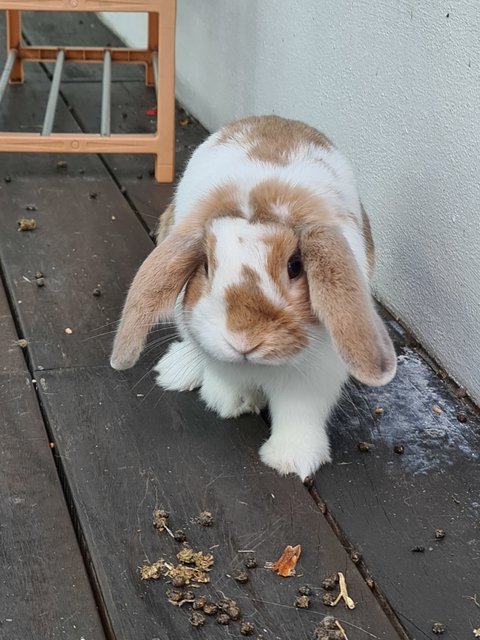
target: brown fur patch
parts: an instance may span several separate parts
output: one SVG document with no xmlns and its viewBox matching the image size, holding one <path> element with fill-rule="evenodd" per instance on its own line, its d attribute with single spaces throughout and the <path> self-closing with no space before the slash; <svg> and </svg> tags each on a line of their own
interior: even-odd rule
<svg viewBox="0 0 480 640">
<path fill-rule="evenodd" d="M 247 285 L 253 287 L 259 287 L 260 281 L 260 277 L 258 273 L 251 267 L 247 265 L 242 265 L 241 273 L 243 282 Z"/>
<path fill-rule="evenodd" d="M 324 134 L 304 123 L 299 121 L 287 119 L 272 115 L 266 116 L 255 116 L 243 119 L 232 123 L 223 129 L 218 139 L 218 144 L 224 144 L 240 140 L 249 144 L 248 156 L 252 159 L 280 165 L 286 165 L 291 157 L 300 146 L 311 144 L 328 149 L 333 147 L 332 143 Z"/>
<path fill-rule="evenodd" d="M 185 289 L 185 293 L 183 301 L 184 307 L 191 310 L 197 303 L 207 289 L 208 285 L 203 265 L 200 265 L 190 279 L 189 279 Z"/>
<path fill-rule="evenodd" d="M 386 383 L 394 374 L 396 367 L 396 358 L 392 343 L 382 322 L 375 311 L 367 283 L 359 272 L 353 255 L 341 233 L 333 228 L 317 228 L 306 231 L 301 237 L 301 249 L 308 278 L 312 308 L 321 320 L 325 323 L 342 358 L 353 375 L 362 382 L 374 386 Z"/>
<path fill-rule="evenodd" d="M 189 309 L 193 308 L 205 292 L 209 290 L 209 281 L 212 280 L 217 269 L 216 246 L 217 240 L 215 235 L 208 228 L 205 237 L 203 255 L 204 261 L 198 265 L 197 269 L 186 285 L 185 294 L 183 302 L 184 306 Z M 208 275 L 206 274 L 204 260 L 208 266 Z"/>
<path fill-rule="evenodd" d="M 307 188 L 302 186 L 289 184 L 277 179 L 268 179 L 257 184 L 250 192 L 249 205 L 251 212 L 250 222 L 255 223 L 281 223 L 292 227 L 298 231 L 310 224 L 337 225 L 342 220 L 346 220 L 346 215 L 325 203 L 323 199 L 318 196 Z M 275 212 L 276 207 L 284 207 L 288 209 L 289 213 L 284 219 Z"/>
<path fill-rule="evenodd" d="M 209 278 L 213 278 L 214 275 L 217 269 L 217 262 L 216 251 L 217 239 L 215 235 L 209 230 L 207 230 L 205 240 L 205 252 L 208 269 Z"/>
<path fill-rule="evenodd" d="M 240 334 L 246 338 L 252 349 L 256 348 L 257 353 L 266 359 L 275 359 L 293 355 L 308 344 L 307 323 L 312 321 L 306 283 L 303 283 L 303 290 L 300 295 L 300 286 L 281 309 L 268 299 L 261 289 L 259 275 L 249 267 L 243 266 L 241 282 L 227 287 L 225 297 L 227 309 L 227 329 L 232 332 Z"/>
<path fill-rule="evenodd" d="M 159 219 L 155 234 L 156 243 L 159 244 L 166 238 L 171 229 L 173 225 L 174 219 L 174 205 L 170 204 L 161 215 Z"/>
<path fill-rule="evenodd" d="M 238 187 L 233 184 L 226 183 L 226 184 L 215 187 L 210 193 L 201 200 L 196 209 L 196 215 L 206 220 L 213 217 L 244 217 L 239 204 Z"/>
<path fill-rule="evenodd" d="M 203 256 L 204 223 L 202 219 L 190 218 L 176 225 L 165 240 L 153 250 L 140 267 L 136 274 L 127 296 L 120 323 L 114 342 L 111 363 L 114 368 L 123 369 L 133 366 L 137 360 L 143 348 L 148 331 L 161 319 L 167 317 L 172 311 L 179 293 L 197 267 Z"/>
<path fill-rule="evenodd" d="M 287 267 L 289 258 L 295 253 L 298 248 L 298 239 L 291 229 L 280 227 L 275 231 L 262 240 L 267 244 L 268 249 L 267 256 L 267 272 L 275 283 L 283 296 L 287 296 L 291 283 L 288 277 L 288 272 Z"/>
<path fill-rule="evenodd" d="M 366 249 L 368 266 L 369 273 L 369 277 L 371 277 L 373 273 L 375 258 L 374 245 L 373 236 L 372 238 L 371 228 L 368 216 L 362 204 L 361 208 L 362 218 L 362 233 L 364 240 Z"/>
<path fill-rule="evenodd" d="M 206 224 L 209 219 L 215 217 L 242 217 L 243 213 L 241 212 L 237 196 L 239 189 L 232 184 L 226 184 L 217 187 L 201 200 L 193 213 L 196 221 L 202 221 Z M 157 244 L 159 244 L 167 237 L 174 225 L 174 216 L 175 206 L 172 202 L 161 215 L 155 232 Z"/>
<path fill-rule="evenodd" d="M 202 271 L 198 268 L 205 256 L 205 232 L 209 218 L 231 216 L 237 217 L 242 215 L 236 196 L 237 192 L 234 186 L 227 184 L 215 189 L 198 204 L 195 211 L 185 219 L 173 226 L 174 204 L 170 205 L 165 212 L 159 226 L 159 237 L 164 238 L 146 259 L 137 272 L 127 296 L 120 323 L 114 342 L 111 363 L 114 368 L 123 369 L 133 366 L 137 360 L 143 348 L 148 331 L 158 321 L 169 316 L 181 290 L 191 278 L 187 299 L 192 306 L 199 298 L 205 285 L 201 282 Z"/>
</svg>

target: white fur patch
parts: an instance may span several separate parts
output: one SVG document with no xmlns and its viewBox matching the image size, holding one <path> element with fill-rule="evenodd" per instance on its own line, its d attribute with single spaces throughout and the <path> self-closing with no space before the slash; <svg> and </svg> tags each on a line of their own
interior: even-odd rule
<svg viewBox="0 0 480 640">
<path fill-rule="evenodd" d="M 242 271 L 244 266 L 253 269 L 258 276 L 261 288 L 266 297 L 276 305 L 281 305 L 285 302 L 278 292 L 276 284 L 267 273 L 266 265 L 268 248 L 262 238 L 272 232 L 272 228 L 268 225 L 260 224 L 251 224 L 248 220 L 241 218 L 217 218 L 212 221 L 211 229 L 216 238 L 216 250 L 217 269 L 213 280 L 212 293 L 222 295 L 228 285 L 241 283 L 242 279 Z"/>
<path fill-rule="evenodd" d="M 272 212 L 281 220 L 287 219 L 289 217 L 290 213 L 290 209 L 288 205 L 286 204 L 273 203 L 271 207 Z"/>
</svg>

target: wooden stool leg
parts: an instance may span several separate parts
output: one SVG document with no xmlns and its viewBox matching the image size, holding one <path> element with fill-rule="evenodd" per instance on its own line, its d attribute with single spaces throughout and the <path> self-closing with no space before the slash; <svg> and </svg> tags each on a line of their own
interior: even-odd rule
<svg viewBox="0 0 480 640">
<path fill-rule="evenodd" d="M 175 32 L 176 4 L 175 0 L 168 0 L 163 3 L 161 12 L 159 16 L 158 39 L 158 86 L 157 109 L 157 129 L 159 140 L 159 146 L 155 166 L 155 177 L 158 182 L 171 182 L 174 178 L 175 126 Z"/>
<path fill-rule="evenodd" d="M 21 23 L 21 12 L 17 10 L 6 10 L 7 22 L 7 52 L 13 49 L 18 49 L 19 54 L 13 66 L 10 76 L 10 83 L 23 83 L 24 79 L 23 64 L 20 56 L 20 52 L 22 44 Z"/>
<path fill-rule="evenodd" d="M 145 85 L 150 86 L 154 86 L 154 71 L 151 59 L 151 55 L 153 51 L 158 51 L 159 37 L 159 17 L 158 13 L 148 13 L 148 44 L 147 46 L 150 54 L 148 63 L 146 66 Z"/>
</svg>

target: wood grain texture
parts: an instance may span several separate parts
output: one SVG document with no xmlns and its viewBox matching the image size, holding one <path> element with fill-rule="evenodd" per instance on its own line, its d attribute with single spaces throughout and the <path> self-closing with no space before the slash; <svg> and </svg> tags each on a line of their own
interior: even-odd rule
<svg viewBox="0 0 480 640">
<path fill-rule="evenodd" d="M 0 224 L 2 228 L 1 259 L 7 266 L 6 279 L 15 302 L 30 312 L 19 315 L 22 332 L 29 342 L 29 352 L 34 368 L 51 368 L 106 362 L 118 313 L 134 272 L 153 246 L 142 226 L 134 216 L 120 193 L 106 176 L 102 165 L 92 157 L 84 159 L 85 174 L 79 176 L 75 169 L 79 164 L 79 157 L 68 161 L 69 172 L 56 171 L 54 158 L 45 159 L 43 165 L 50 163 L 50 170 L 40 175 L 38 162 L 33 161 L 31 165 L 36 174 L 34 181 L 29 180 L 22 168 L 26 166 L 25 156 L 8 159 L 8 168 L 13 181 L 0 189 Z M 18 233 L 17 220 L 24 216 L 26 203 L 34 203 L 37 210 L 26 215 L 35 217 L 38 226 L 34 231 Z M 45 275 L 45 287 L 37 288 L 34 275 L 39 270 Z M 101 288 L 101 298 L 94 297 L 93 290 Z M 115 256 L 106 257 L 114 245 Z M 65 329 L 72 329 L 69 336 Z M 94 199 L 88 194 L 96 194 Z"/>
<path fill-rule="evenodd" d="M 17 343 L 18 338 L 11 313 L 3 287 L 0 282 L 0 373 L 21 372 L 25 371 L 25 363 L 21 349 Z"/>
<path fill-rule="evenodd" d="M 153 177 L 153 160 L 151 156 L 109 154 L 104 156 L 104 160 L 118 184 L 124 189 L 129 200 L 147 225 L 152 232 L 156 227 L 159 217 L 171 201 L 175 186 L 156 183 Z M 125 133 L 133 130 L 142 133 L 151 133 L 155 126 L 155 116 L 147 116 L 147 111 L 156 105 L 152 90 L 147 87 L 143 88 L 128 82 L 112 85 L 112 132 Z M 207 134 L 200 126 L 179 107 L 176 109 L 176 177 L 180 176 L 193 151 L 205 138 Z M 82 85 L 68 84 L 63 87 L 62 91 L 69 104 L 75 105 L 75 112 L 87 130 L 95 130 L 99 125 L 99 112 L 95 105 L 84 99 Z M 179 124 L 189 122 L 184 126 Z"/>
<path fill-rule="evenodd" d="M 341 610 L 338 614 L 348 628 L 384 639 L 396 637 L 390 623 L 304 487 L 297 480 L 282 480 L 259 463 L 256 449 L 266 435 L 266 425 L 257 417 L 225 422 L 206 412 L 195 394 L 166 394 L 152 385 L 149 362 L 160 354 L 155 347 L 136 369 L 122 375 L 104 366 L 111 342 L 112 322 L 118 315 L 133 271 L 153 245 L 144 229 L 97 158 L 69 158 L 66 167 L 56 168 L 57 158 L 6 157 L 12 180 L 1 187 L 2 233 L 0 253 L 7 283 L 22 329 L 29 338 L 29 358 L 38 378 L 44 411 L 49 420 L 85 554 L 90 559 L 109 625 L 117 639 L 197 637 L 184 609 L 177 609 L 165 601 L 165 584 L 140 582 L 138 567 L 145 559 L 154 560 L 159 553 L 171 556 L 176 549 L 169 537 L 159 535 L 150 524 L 154 506 L 168 507 L 177 526 L 185 528 L 192 544 L 214 551 L 216 558 L 212 596 L 223 591 L 235 599 L 265 638 L 310 637 L 314 626 L 331 610 L 316 599 L 311 611 L 298 611 L 292 606 L 298 584 L 308 581 L 318 586 L 321 575 L 342 569 L 358 606 L 354 612 Z M 243 588 L 232 579 L 233 571 L 242 566 L 242 549 L 254 548 L 260 563 L 277 558 L 285 544 L 301 542 L 304 549 L 298 579 L 285 580 L 260 567 Z M 48 92 L 48 84 L 27 81 L 19 94 L 22 99 L 15 111 L 16 125 L 35 121 L 35 108 Z M 19 234 L 15 221 L 27 201 L 36 205 L 37 230 Z M 217 524 L 210 529 L 201 529 L 190 521 L 203 507 L 213 510 Z M 227 629 L 211 622 L 208 638 L 238 633 L 238 626 Z M 36 269 L 45 272 L 45 286 L 39 289 L 30 281 Z M 74 123 L 68 111 L 59 104 L 59 117 L 67 128 Z M 92 289 L 101 284 L 102 296 L 93 298 Z M 95 327 L 107 335 L 93 340 Z M 65 327 L 72 327 L 72 335 L 65 334 Z"/>
<path fill-rule="evenodd" d="M 256 450 L 267 432 L 259 420 L 219 421 L 200 406 L 194 394 L 164 394 L 154 386 L 147 370 L 160 351 L 153 346 L 135 370 L 123 375 L 104 368 L 111 336 L 92 337 L 118 315 L 128 282 L 140 260 L 151 248 L 145 232 L 119 197 L 120 228 L 108 226 L 102 216 L 110 198 L 118 200 L 103 168 L 93 159 L 71 158 L 64 178 L 54 173 L 55 162 L 29 158 L 28 169 L 44 179 L 41 191 L 73 189 L 71 226 L 81 214 L 77 202 L 84 194 L 76 183 L 88 180 L 106 195 L 71 236 L 72 242 L 65 253 L 65 218 L 54 212 L 48 231 L 51 253 L 68 274 L 62 288 L 49 300 L 48 314 L 43 301 L 26 296 L 21 279 L 34 258 L 48 255 L 39 243 L 2 234 L 0 253 L 9 263 L 7 278 L 22 321 L 45 346 L 33 346 L 34 363 L 48 356 L 52 367 L 81 367 L 41 373 L 45 385 L 42 392 L 88 544 L 115 629 L 127 639 L 136 621 L 147 632 L 162 638 L 190 637 L 186 613 L 166 604 L 164 584 L 138 582 L 138 566 L 143 560 L 174 552 L 169 538 L 153 531 L 149 519 L 154 505 L 169 508 L 176 526 L 185 527 L 193 545 L 219 545 L 214 587 L 230 592 L 245 610 L 269 629 L 267 637 L 308 637 L 314 617 L 329 611 L 316 602 L 311 612 L 284 610 L 281 604 L 291 605 L 291 581 L 277 582 L 263 569 L 243 588 L 225 576 L 241 565 L 237 550 L 253 545 L 259 558 L 271 560 L 282 546 L 306 535 L 301 566 L 306 581 L 318 586 L 318 575 L 346 562 L 315 506 L 295 480 L 281 480 L 259 465 Z M 396 323 L 389 319 L 400 356 L 398 376 L 386 389 L 371 390 L 351 385 L 330 423 L 335 463 L 316 474 L 317 488 L 347 545 L 361 553 L 364 572 L 370 574 L 413 639 L 434 638 L 432 623 L 446 623 L 448 637 L 465 640 L 480 623 L 479 610 L 471 598 L 479 592 L 479 481 L 480 424 L 478 413 L 465 401 L 454 398 L 448 385 L 437 377 L 407 343 Z M 134 156 L 105 156 L 105 163 L 117 182 L 127 189 L 127 198 L 151 229 L 171 194 L 171 188 L 159 188 L 148 174 L 154 163 L 150 158 Z M 113 84 L 112 123 L 119 130 L 151 130 L 146 111 L 152 105 L 153 91 L 121 82 Z M 87 74 L 81 87 L 67 82 L 62 89 L 84 130 L 98 130 L 95 78 Z M 178 169 L 206 133 L 192 125 L 177 130 Z M 76 313 L 83 323 L 79 342 L 63 339 L 57 346 L 61 315 Z M 347 573 L 363 603 L 356 613 L 384 622 L 349 563 Z M 216 513 L 217 528 L 203 531 L 189 521 L 203 507 Z M 88 304 L 90 286 L 103 272 L 110 289 L 100 303 Z M 24 178 L 15 198 L 37 195 L 31 179 Z M 72 127 L 67 110 L 61 110 L 59 126 Z M 362 440 L 373 444 L 369 453 L 360 453 L 356 445 Z M 32 107 L 18 110 L 18 117 L 29 123 Z M 347 627 L 351 640 L 368 636 L 353 627 Z M 86 283 L 73 277 L 82 266 L 88 270 Z M 100 252 L 93 229 L 107 242 Z M 394 444 L 404 444 L 404 455 L 393 453 Z M 445 529 L 445 539 L 434 539 L 436 528 Z M 10 202 L 3 193 L 13 182 L 0 190 L 0 204 Z M 43 83 L 39 77 L 35 93 L 39 102 Z M 384 626 L 380 632 L 394 639 L 396 633 Z M 458 411 L 466 412 L 467 423 L 457 421 Z M 12 164 L 19 177 L 26 165 Z M 414 546 L 425 546 L 423 554 L 410 551 Z M 88 172 L 77 177 L 79 167 L 87 166 Z M 103 25 L 92 28 L 104 38 Z M 32 309 L 42 320 L 34 325 Z M 59 201 L 50 199 L 51 207 L 58 210 Z M 226 632 L 210 626 L 212 635 Z M 373 413 L 376 406 L 384 408 L 383 414 Z M 431 412 L 438 404 L 441 414 Z"/>
<path fill-rule="evenodd" d="M 77 510 L 79 524 L 83 532 L 116 637 L 194 638 L 198 632 L 190 626 L 187 605 L 180 609 L 166 602 L 166 582 L 141 582 L 138 570 L 144 561 L 172 560 L 181 546 L 152 526 L 152 511 L 158 507 L 170 511 L 170 527 L 184 529 L 193 548 L 212 552 L 215 558 L 210 587 L 195 590 L 219 600 L 225 595 L 237 601 L 244 615 L 265 638 L 309 640 L 317 623 L 327 614 L 337 614 L 352 638 L 393 638 L 397 636 L 363 580 L 304 487 L 297 479 L 283 479 L 259 463 L 257 450 L 267 433 L 262 420 L 249 416 L 236 420 L 221 420 L 205 410 L 195 393 L 166 393 L 154 385 L 147 368 L 123 374 L 101 366 L 40 373 L 39 385 Z M 358 606 L 353 612 L 340 605 L 336 610 L 321 603 L 319 596 L 313 596 L 311 610 L 297 610 L 292 606 L 299 586 L 307 583 L 318 588 L 324 576 L 336 571 L 345 571 L 350 591 Z M 284 579 L 263 568 L 265 561 L 275 561 L 287 543 L 303 545 L 297 577 Z M 237 571 L 243 568 L 244 550 L 253 550 L 260 567 L 250 571 L 250 582 L 242 586 L 233 579 Z M 209 618 L 204 631 L 207 638 L 239 637 L 238 623 L 231 623 L 227 631 Z M 207 528 L 191 522 L 205 508 L 213 513 L 215 524 Z"/>
<path fill-rule="evenodd" d="M 104 636 L 93 596 L 68 511 L 66 506 L 31 379 L 18 346 L 11 347 L 17 338 L 3 291 L 0 286 L 0 350 L 1 354 L 0 389 L 0 557 L 2 568 L 0 578 L 0 639 L 38 640 L 42 638 L 78 640 L 81 636 L 94 640 L 103 640 Z"/>
<path fill-rule="evenodd" d="M 28 352 L 34 369 L 106 362 L 110 349 L 112 332 L 130 280 L 138 266 L 153 246 L 144 229 L 96 155 L 74 156 L 2 154 L 0 158 L 0 225 L 2 230 L 0 258 L 9 268 L 5 270 L 5 276 L 12 298 L 18 306 L 29 310 L 20 317 L 21 334 L 29 341 Z M 27 67 L 25 84 L 17 87 L 5 96 L 5 107 L 0 114 L 0 128 L 10 125 L 32 130 L 41 119 L 42 106 L 46 103 L 49 87 L 44 74 L 35 65 Z M 77 125 L 64 105 L 59 100 L 56 122 L 61 129 L 73 131 Z M 18 232 L 17 221 L 23 217 L 34 217 L 38 228 L 29 232 Z M 45 287 L 37 288 L 34 275 L 39 270 L 45 275 Z M 93 291 L 100 286 L 102 294 L 99 298 L 93 297 Z M 66 161 L 65 168 L 57 168 L 58 160 Z M 115 256 L 108 256 L 111 246 L 115 246 Z M 64 333 L 67 328 L 73 329 L 71 336 Z M 27 211 L 27 207 L 33 205 L 35 211 Z"/>
<path fill-rule="evenodd" d="M 373 390 L 357 385 L 350 386 L 332 421 L 331 432 L 335 463 L 320 470 L 316 477 L 318 490 L 346 537 L 361 554 L 367 567 L 413 639 L 434 638 L 431 625 L 438 621 L 446 625 L 449 637 L 461 640 L 470 637 L 480 621 L 480 611 L 471 597 L 479 592 L 480 542 L 480 476 L 478 472 L 480 453 L 480 421 L 478 412 L 467 401 L 456 398 L 451 385 L 439 378 L 414 349 L 408 346 L 398 324 L 390 323 L 399 353 L 398 373 L 394 381 L 385 388 Z M 356 445 L 363 441 L 373 444 L 369 453 L 360 453 Z M 400 455 L 393 451 L 396 444 L 404 444 L 404 453 Z M 446 531 L 443 539 L 435 539 L 436 528 Z M 467 423 L 457 420 L 458 413 L 467 415 Z M 412 552 L 413 547 L 424 547 L 424 552 Z M 383 414 L 375 414 L 375 407 L 383 408 Z M 440 406 L 440 415 L 431 410 Z"/>
</svg>

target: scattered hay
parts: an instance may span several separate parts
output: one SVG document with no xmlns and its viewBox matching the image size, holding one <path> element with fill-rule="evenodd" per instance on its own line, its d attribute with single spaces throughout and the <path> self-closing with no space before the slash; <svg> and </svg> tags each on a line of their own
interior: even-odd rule
<svg viewBox="0 0 480 640">
<path fill-rule="evenodd" d="M 18 232 L 19 231 L 23 232 L 35 230 L 37 226 L 36 220 L 33 218 L 22 218 L 17 221 Z"/>
</svg>

